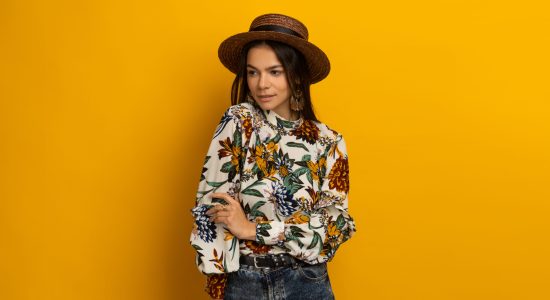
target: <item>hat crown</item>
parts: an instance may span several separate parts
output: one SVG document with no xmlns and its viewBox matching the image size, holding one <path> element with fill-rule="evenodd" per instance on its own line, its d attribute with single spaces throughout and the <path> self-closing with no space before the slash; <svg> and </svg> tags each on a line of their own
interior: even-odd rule
<svg viewBox="0 0 550 300">
<path fill-rule="evenodd" d="M 285 28 L 294 32 L 298 35 L 305 40 L 308 40 L 308 31 L 305 25 L 301 22 L 291 17 L 285 15 L 279 14 L 267 14 L 256 17 L 251 23 L 249 31 L 253 31 L 257 28 L 263 26 L 276 26 Z"/>
</svg>

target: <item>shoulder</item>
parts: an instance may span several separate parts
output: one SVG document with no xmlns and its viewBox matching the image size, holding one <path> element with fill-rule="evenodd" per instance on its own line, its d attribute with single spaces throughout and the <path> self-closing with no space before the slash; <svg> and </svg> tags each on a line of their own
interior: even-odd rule
<svg viewBox="0 0 550 300">
<path fill-rule="evenodd" d="M 236 119 L 241 119 L 249 117 L 255 112 L 254 108 L 251 104 L 247 103 L 239 103 L 241 104 L 232 105 L 226 109 L 224 115 L 230 116 L 235 118 Z"/>
<path fill-rule="evenodd" d="M 229 121 L 233 121 L 236 125 L 241 126 L 250 124 L 255 117 L 258 113 L 256 109 L 251 104 L 247 103 L 239 103 L 241 104 L 232 105 L 227 108 L 223 114 L 221 119 L 221 123 Z"/>
<path fill-rule="evenodd" d="M 337 153 L 341 156 L 347 157 L 347 148 L 346 143 L 342 134 L 325 124 L 321 122 L 314 122 L 320 130 L 318 142 L 323 148 L 326 153 L 331 155 L 331 157 L 335 157 L 335 153 Z"/>
<path fill-rule="evenodd" d="M 338 131 L 330 127 L 326 124 L 322 122 L 309 120 L 306 122 L 309 122 L 315 124 L 318 129 L 319 133 L 319 139 L 326 142 L 330 144 L 343 140 L 343 134 Z"/>
<path fill-rule="evenodd" d="M 217 132 L 223 131 L 230 123 L 229 128 L 233 128 L 235 130 L 241 131 L 245 133 L 247 140 L 251 140 L 250 139 L 253 129 L 261 125 L 256 125 L 254 120 L 258 120 L 257 116 L 258 112 L 256 108 L 248 103 L 239 103 L 241 104 L 232 105 L 227 108 L 222 116 L 216 131 Z"/>
</svg>

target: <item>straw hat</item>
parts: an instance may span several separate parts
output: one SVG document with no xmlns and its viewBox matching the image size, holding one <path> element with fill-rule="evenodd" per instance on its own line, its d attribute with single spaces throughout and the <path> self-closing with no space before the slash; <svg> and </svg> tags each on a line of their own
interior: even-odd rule
<svg viewBox="0 0 550 300">
<path fill-rule="evenodd" d="M 330 70 L 330 63 L 328 58 L 324 52 L 316 46 L 308 41 L 308 31 L 305 25 L 299 21 L 291 17 L 279 14 L 267 14 L 256 17 L 252 22 L 249 31 L 237 34 L 228 38 L 221 43 L 218 50 L 218 55 L 223 65 L 234 73 L 238 72 L 240 55 L 245 45 L 251 41 L 260 40 L 269 40 L 278 41 L 290 45 L 303 54 L 307 62 L 309 70 L 311 83 L 315 83 L 320 81 L 328 75 Z"/>
</svg>

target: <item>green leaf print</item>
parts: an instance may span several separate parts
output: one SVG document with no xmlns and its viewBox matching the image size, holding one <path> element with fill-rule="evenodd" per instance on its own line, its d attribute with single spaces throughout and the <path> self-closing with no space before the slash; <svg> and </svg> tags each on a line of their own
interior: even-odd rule
<svg viewBox="0 0 550 300">
<path fill-rule="evenodd" d="M 292 236 L 299 237 L 303 237 L 305 236 L 301 233 L 305 233 L 304 232 L 300 227 L 296 226 L 290 226 L 290 231 Z"/>
<path fill-rule="evenodd" d="M 278 143 L 280 140 L 281 139 L 281 135 L 280 134 L 276 134 L 273 138 L 268 140 L 266 143 L 267 144 L 272 141 L 275 143 Z"/>
<path fill-rule="evenodd" d="M 260 181 L 262 180 L 258 180 L 256 181 L 252 184 L 246 187 L 245 190 L 253 187 L 261 185 L 265 185 L 265 182 Z"/>
<path fill-rule="evenodd" d="M 255 203 L 251 209 L 252 212 L 256 210 L 260 207 L 264 205 L 267 202 L 265 201 L 259 201 Z"/>
<path fill-rule="evenodd" d="M 231 247 L 230 246 L 229 251 L 232 251 L 232 258 L 233 258 L 236 252 L 237 251 L 235 251 L 237 247 L 236 247 L 238 239 L 235 237 L 234 236 L 232 240 Z"/>
<path fill-rule="evenodd" d="M 258 241 L 260 244 L 265 244 L 265 242 L 263 238 L 264 237 L 258 236 L 257 235 Z"/>
<path fill-rule="evenodd" d="M 345 225 L 346 223 L 344 218 L 343 215 L 339 215 L 336 221 L 336 223 L 337 229 L 341 230 Z"/>
<path fill-rule="evenodd" d="M 313 249 L 318 243 L 320 246 L 320 251 L 322 250 L 322 246 L 321 237 L 315 230 L 314 232 L 314 236 L 310 245 L 309 245 L 307 249 Z"/>
<path fill-rule="evenodd" d="M 233 143 L 231 144 L 235 145 L 240 148 L 242 143 L 242 139 L 241 132 L 239 130 L 235 130 L 234 134 L 233 135 Z"/>
<path fill-rule="evenodd" d="M 312 172 L 307 172 L 306 176 L 310 184 L 313 185 L 313 179 L 311 173 Z"/>
<path fill-rule="evenodd" d="M 301 167 L 303 168 L 299 168 L 292 172 L 292 174 L 296 176 L 296 178 L 300 177 L 300 176 L 309 172 L 309 169 L 306 167 Z"/>
<path fill-rule="evenodd" d="M 277 124 L 279 127 L 292 128 L 293 128 L 294 123 L 290 121 L 279 119 L 281 118 L 276 118 L 277 120 Z"/>
<path fill-rule="evenodd" d="M 258 233 L 262 236 L 263 236 L 269 237 L 269 234 L 268 230 L 273 228 L 271 226 L 269 223 L 259 223 L 258 226 Z"/>
<path fill-rule="evenodd" d="M 267 202 L 265 201 L 258 201 L 258 202 L 254 204 L 252 208 L 249 207 L 247 203 L 246 207 L 247 209 L 248 207 L 248 212 L 246 212 L 246 208 L 245 210 L 245 211 L 249 216 L 253 218 L 260 217 L 266 217 L 264 213 L 257 209 L 262 206 Z"/>
<path fill-rule="evenodd" d="M 302 188 L 303 186 L 299 184 L 292 184 L 288 186 L 287 187 L 288 191 L 289 189 L 290 194 L 294 194 Z"/>
<path fill-rule="evenodd" d="M 218 182 L 206 181 L 209 186 L 215 187 L 219 187 L 223 185 L 223 184 L 227 182 L 228 181 Z"/>
<path fill-rule="evenodd" d="M 291 229 L 290 233 L 286 235 L 287 242 L 288 241 L 296 241 L 296 242 L 299 246 L 301 248 L 304 246 L 302 242 L 300 241 L 299 237 L 303 237 L 303 235 L 299 232 L 303 232 L 300 228 L 295 226 L 291 226 L 290 229 Z"/>
<path fill-rule="evenodd" d="M 241 191 L 242 194 L 251 195 L 249 196 L 263 197 L 263 194 L 260 192 L 254 189 L 248 189 Z"/>
<path fill-rule="evenodd" d="M 295 142 L 289 142 L 285 144 L 287 145 L 285 146 L 292 147 L 301 148 L 305 150 L 305 151 L 309 151 L 309 150 L 304 144 Z"/>
<path fill-rule="evenodd" d="M 229 161 L 227 162 L 222 165 L 221 172 L 228 173 L 231 171 L 233 165 L 232 165 L 231 161 Z"/>
</svg>

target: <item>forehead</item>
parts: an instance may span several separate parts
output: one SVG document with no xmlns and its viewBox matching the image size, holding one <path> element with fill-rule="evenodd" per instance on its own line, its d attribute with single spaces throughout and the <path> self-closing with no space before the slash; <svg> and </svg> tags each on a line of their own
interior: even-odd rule
<svg viewBox="0 0 550 300">
<path fill-rule="evenodd" d="M 247 65 L 260 69 L 270 68 L 276 66 L 282 66 L 274 51 L 270 46 L 261 44 L 263 45 L 258 45 L 253 47 L 248 51 L 247 58 Z"/>
</svg>

